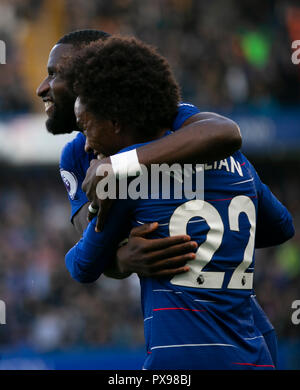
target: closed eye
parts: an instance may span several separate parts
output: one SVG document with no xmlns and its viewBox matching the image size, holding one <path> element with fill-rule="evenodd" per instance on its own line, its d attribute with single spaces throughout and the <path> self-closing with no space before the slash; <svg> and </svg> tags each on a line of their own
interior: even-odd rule
<svg viewBox="0 0 300 390">
<path fill-rule="evenodd" d="M 56 73 L 54 68 L 50 67 L 48 67 L 48 76 L 52 77 L 52 76 L 56 75 L 54 74 Z"/>
<path fill-rule="evenodd" d="M 77 126 L 78 130 L 82 133 L 86 132 L 85 131 L 80 121 L 77 121 Z"/>
</svg>

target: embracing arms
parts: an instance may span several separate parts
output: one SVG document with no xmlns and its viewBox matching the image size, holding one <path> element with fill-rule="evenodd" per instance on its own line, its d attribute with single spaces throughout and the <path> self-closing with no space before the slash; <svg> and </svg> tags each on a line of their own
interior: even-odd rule
<svg viewBox="0 0 300 390">
<path fill-rule="evenodd" d="M 198 112 L 178 124 L 179 129 L 173 133 L 165 137 L 137 149 L 140 163 L 148 166 L 152 163 L 171 163 L 180 161 L 188 163 L 192 161 L 206 162 L 226 158 L 241 147 L 241 135 L 238 125 L 229 119 L 214 113 L 202 113 Z M 169 237 L 163 239 L 151 240 L 147 239 L 147 234 L 156 229 L 157 225 L 149 224 L 133 229 L 128 239 L 128 243 L 116 250 L 114 265 L 105 270 L 106 275 L 113 277 L 124 277 L 135 271 L 141 276 L 148 276 L 159 277 L 189 271 L 186 263 L 193 254 L 193 245 L 186 242 L 186 237 L 176 237 L 176 239 Z M 87 192 L 87 198 L 83 192 L 83 205 L 73 216 L 72 221 L 78 233 L 82 234 L 88 223 L 87 217 L 88 213 L 88 197 L 91 202 L 99 178 L 95 176 L 96 166 L 91 165 L 84 181 L 84 188 Z M 99 164 L 98 160 L 92 160 L 94 164 Z M 99 162 L 103 163 L 110 160 L 108 159 Z M 158 251 L 156 245 L 161 245 Z M 103 205 L 105 210 L 105 202 Z"/>
<path fill-rule="evenodd" d="M 230 119 L 214 113 L 197 113 L 186 120 L 179 130 L 167 136 L 142 146 L 136 149 L 137 155 L 140 163 L 147 167 L 152 164 L 190 163 L 203 163 L 223 159 L 230 156 L 234 152 L 240 149 L 242 141 L 240 131 L 238 125 Z M 102 201 L 100 207 L 100 202 L 96 194 L 96 188 L 99 182 L 103 177 L 97 176 L 96 172 L 102 164 L 111 164 L 110 156 L 101 160 L 93 160 L 86 174 L 82 187 L 94 207 L 99 207 L 98 218 L 96 226 L 98 229 L 102 228 L 111 203 L 109 200 Z M 81 224 L 82 215 L 78 216 L 74 222 L 75 226 Z M 95 215 L 89 215 L 90 219 Z"/>
</svg>

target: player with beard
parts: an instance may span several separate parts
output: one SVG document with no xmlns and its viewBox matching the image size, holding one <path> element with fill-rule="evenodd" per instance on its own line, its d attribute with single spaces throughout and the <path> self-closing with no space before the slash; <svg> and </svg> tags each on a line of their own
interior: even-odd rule
<svg viewBox="0 0 300 390">
<path fill-rule="evenodd" d="M 173 124 L 173 130 L 178 130 L 167 139 L 167 143 L 163 140 L 156 141 L 153 145 L 140 149 L 140 162 L 148 165 L 155 161 L 160 162 L 168 161 L 171 159 L 186 162 L 197 156 L 203 156 L 203 161 L 209 161 L 226 157 L 241 146 L 241 137 L 238 126 L 231 120 L 213 113 L 201 113 L 194 105 L 183 103 L 179 105 L 178 112 Z M 59 64 L 64 57 L 73 55 L 82 47 L 92 41 L 108 38 L 109 34 L 99 30 L 80 30 L 64 35 L 50 51 L 47 68 L 49 74 L 37 89 L 37 95 L 42 98 L 48 118 L 46 122 L 47 130 L 53 134 L 63 134 L 78 130 L 74 113 L 74 107 L 75 97 L 68 87 L 59 70 Z M 153 252 L 153 262 L 148 265 L 148 255 L 152 250 L 153 243 L 144 239 L 145 234 L 152 231 L 157 225 L 148 225 L 132 231 L 129 243 L 116 253 L 122 257 L 117 256 L 124 272 L 134 272 L 151 274 L 159 276 L 167 272 L 182 272 L 188 269 L 184 266 L 186 259 L 180 255 L 190 252 L 190 244 L 185 242 L 188 237 L 181 237 L 164 240 L 159 240 L 154 244 L 163 250 L 155 261 Z M 62 153 L 60 165 L 62 177 L 67 188 L 71 207 L 71 220 L 78 232 L 82 233 L 87 224 L 88 199 L 81 187 L 91 162 L 96 162 L 94 153 L 85 153 L 85 137 L 80 131 L 72 142 L 68 143 Z M 174 257 L 168 258 L 174 253 Z"/>
<path fill-rule="evenodd" d="M 213 113 L 201 113 L 194 105 L 184 103 L 179 105 L 178 111 L 172 127 L 175 132 L 161 139 L 137 149 L 140 163 L 148 166 L 152 163 L 171 163 L 178 161 L 189 163 L 200 157 L 200 162 L 219 160 L 227 157 L 241 146 L 241 138 L 238 126 L 229 119 Z M 157 222 L 132 229 L 127 244 L 116 250 L 116 264 L 112 273 L 107 269 L 107 274 L 114 277 L 125 277 L 135 272 L 140 276 L 158 277 L 175 275 L 190 270 L 186 264 L 189 259 L 194 248 L 194 244 L 187 235 L 157 239 L 146 239 L 147 236 L 158 228 Z M 48 65 L 48 75 L 38 88 L 37 95 L 43 99 L 48 118 L 46 124 L 48 131 L 55 135 L 78 131 L 74 110 L 75 95 L 68 87 L 59 69 L 62 58 L 73 55 L 82 47 L 95 40 L 108 38 L 109 34 L 96 30 L 82 30 L 73 32 L 62 37 L 52 49 L 49 56 Z M 60 165 L 62 177 L 67 188 L 71 207 L 71 221 L 80 233 L 87 227 L 88 199 L 81 187 L 84 180 L 87 192 L 91 193 L 95 186 L 95 174 L 93 170 L 99 162 L 92 153 L 85 153 L 85 137 L 80 131 L 71 143 L 67 144 L 63 151 Z M 257 325 L 265 336 L 275 361 L 276 350 L 276 338 L 273 327 L 270 323 L 255 299 L 253 299 L 253 309 Z M 85 177 L 88 170 L 89 175 Z"/>
<path fill-rule="evenodd" d="M 115 247 L 122 238 L 128 235 L 131 227 L 154 218 L 160 223 L 152 238 L 188 233 L 199 244 L 194 261 L 189 261 L 190 269 L 187 273 L 165 278 L 140 278 L 147 350 L 145 369 L 273 369 L 275 366 L 261 332 L 256 326 L 253 316 L 253 280 L 255 247 L 280 244 L 295 235 L 291 216 L 287 210 L 261 181 L 253 167 L 244 155 L 238 151 L 227 159 L 217 161 L 205 170 L 204 199 L 187 200 L 184 195 L 179 198 L 171 195 L 167 200 L 159 190 L 159 197 L 151 198 L 151 191 L 146 198 L 116 200 L 101 232 L 95 232 L 96 216 L 85 230 L 82 239 L 66 254 L 66 265 L 72 276 L 82 283 L 94 282 L 98 278 L 114 256 Z M 142 142 L 150 142 L 167 136 L 166 128 L 171 125 L 177 110 L 179 98 L 178 86 L 166 61 L 151 47 L 131 38 L 110 37 L 105 42 L 94 42 L 71 59 L 65 70 L 65 76 L 78 96 L 75 105 L 75 114 L 80 128 L 84 129 L 87 149 L 113 156 L 112 160 L 125 162 L 125 157 L 131 159 Z"/>
<path fill-rule="evenodd" d="M 196 157 L 200 156 L 203 163 L 227 157 L 233 152 L 241 147 L 241 137 L 239 129 L 236 123 L 229 119 L 213 113 L 202 113 L 193 104 L 180 103 L 177 115 L 174 119 L 173 130 L 178 130 L 166 140 L 161 140 L 152 145 L 139 149 L 139 162 L 147 166 L 154 162 L 160 163 L 165 162 L 170 164 L 175 161 L 190 162 Z M 58 66 L 62 56 L 71 55 L 83 46 L 94 40 L 106 38 L 109 34 L 96 30 L 83 30 L 70 33 L 60 39 L 50 52 L 48 63 L 48 77 L 42 82 L 37 91 L 38 96 L 42 98 L 45 104 L 45 110 L 48 117 L 46 124 L 48 131 L 54 134 L 70 133 L 74 130 L 78 130 L 72 108 L 75 100 L 58 71 Z M 77 183 L 76 202 L 78 207 L 72 203 L 72 221 L 80 233 L 86 225 L 87 197 L 80 187 L 87 171 L 84 171 L 84 177 L 76 177 Z M 74 142 L 67 149 L 82 147 L 82 142 L 86 139 L 79 134 Z M 64 160 L 69 160 L 69 156 L 65 159 L 66 150 L 62 153 L 61 169 L 68 171 L 68 167 L 64 165 Z M 86 188 L 86 192 L 91 193 L 92 188 Z M 96 156 L 90 155 L 89 162 Z M 86 182 L 86 187 L 90 186 Z M 83 202 L 86 206 L 82 207 Z"/>
</svg>

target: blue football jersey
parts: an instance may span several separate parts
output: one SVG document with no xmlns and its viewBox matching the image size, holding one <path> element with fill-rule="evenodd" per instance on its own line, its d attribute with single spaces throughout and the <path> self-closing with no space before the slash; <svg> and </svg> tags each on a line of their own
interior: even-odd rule
<svg viewBox="0 0 300 390">
<path fill-rule="evenodd" d="M 86 172 L 90 165 L 90 161 L 95 158 L 94 153 L 87 153 L 84 151 L 85 141 L 85 137 L 82 133 L 78 133 L 74 140 L 66 144 L 62 151 L 60 162 L 60 174 L 67 190 L 71 208 L 71 220 L 84 204 L 88 202 L 85 192 L 81 189 L 86 173 Z M 173 123 L 172 130 L 174 131 L 178 130 L 188 118 L 200 112 L 200 110 L 194 105 L 187 103 L 179 103 L 178 113 Z"/>
<path fill-rule="evenodd" d="M 72 276 L 80 282 L 90 282 L 96 280 L 101 274 L 114 255 L 117 244 L 128 235 L 131 228 L 147 222 L 157 221 L 160 227 L 152 234 L 152 238 L 166 237 L 170 235 L 189 234 L 199 245 L 194 259 L 189 262 L 190 271 L 170 278 L 141 278 L 141 294 L 147 355 L 144 365 L 144 369 L 274 369 L 274 364 L 262 333 L 255 323 L 253 312 L 253 280 L 255 243 L 258 239 L 260 244 L 269 243 L 273 236 L 279 236 L 282 243 L 294 234 L 291 215 L 260 180 L 253 167 L 241 152 L 237 152 L 228 158 L 203 165 L 204 181 L 204 199 L 190 199 L 171 197 L 165 200 L 161 195 L 154 199 L 120 200 L 115 202 L 103 231 L 99 233 L 94 232 L 95 220 L 91 222 L 85 231 L 82 238 L 66 255 L 66 265 Z M 265 223 L 270 230 L 266 231 L 259 227 L 260 237 L 256 235 L 257 226 Z"/>
</svg>

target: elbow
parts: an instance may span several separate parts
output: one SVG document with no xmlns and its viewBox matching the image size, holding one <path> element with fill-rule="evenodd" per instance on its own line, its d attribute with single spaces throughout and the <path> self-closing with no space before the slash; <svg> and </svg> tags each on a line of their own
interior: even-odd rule
<svg viewBox="0 0 300 390">
<path fill-rule="evenodd" d="M 234 153 L 241 149 L 242 145 L 242 138 L 240 129 L 237 123 L 230 119 L 222 116 L 218 116 L 216 117 L 210 118 L 211 134 L 210 132 L 211 145 L 214 145 L 215 151 L 217 150 L 219 152 L 213 158 L 217 160 L 226 158 L 230 156 Z"/>
<path fill-rule="evenodd" d="M 227 145 L 228 151 L 230 155 L 235 152 L 242 148 L 242 138 L 240 129 L 237 123 L 230 119 L 226 118 L 222 118 L 221 123 L 224 133 L 224 144 Z"/>
<path fill-rule="evenodd" d="M 277 231 L 277 229 L 274 230 L 274 226 L 264 225 L 264 230 L 262 231 L 257 230 L 255 245 L 255 248 L 259 249 L 260 248 L 264 248 L 281 245 L 285 243 L 294 237 L 295 233 L 295 229 L 293 223 L 291 216 L 282 226 L 281 225 Z M 265 231 L 269 231 L 271 233 L 268 235 L 266 235 Z"/>
<path fill-rule="evenodd" d="M 82 267 L 80 264 L 80 260 L 77 255 L 76 251 L 76 247 L 74 247 L 66 254 L 65 259 L 66 268 L 67 268 L 72 278 L 78 282 L 83 284 L 92 283 L 94 282 L 100 277 L 101 273 L 97 272 L 88 272 L 88 269 L 82 269 L 87 267 Z"/>
<path fill-rule="evenodd" d="M 295 229 L 292 216 L 291 215 L 287 210 L 287 219 L 286 219 L 282 229 L 282 243 L 288 241 L 294 237 L 295 233 Z"/>
<path fill-rule="evenodd" d="M 289 240 L 295 236 L 295 228 L 293 223 L 291 219 L 291 221 L 290 226 L 287 233 L 287 239 L 285 240 Z"/>
<path fill-rule="evenodd" d="M 82 284 L 87 284 L 94 283 L 99 277 L 100 276 L 95 277 L 95 276 L 80 274 L 82 275 L 72 275 L 71 273 L 72 278 L 78 282 Z"/>
</svg>

